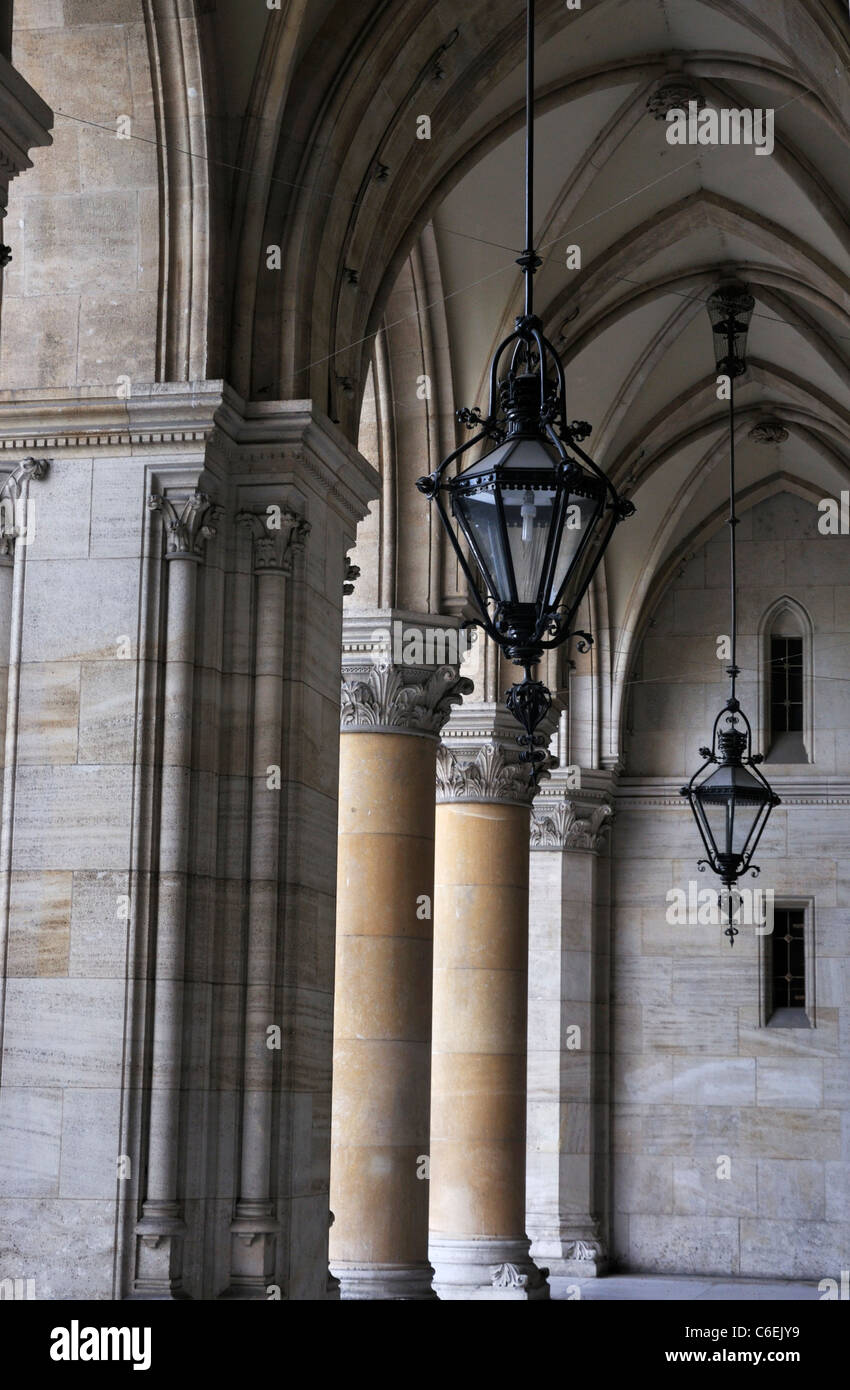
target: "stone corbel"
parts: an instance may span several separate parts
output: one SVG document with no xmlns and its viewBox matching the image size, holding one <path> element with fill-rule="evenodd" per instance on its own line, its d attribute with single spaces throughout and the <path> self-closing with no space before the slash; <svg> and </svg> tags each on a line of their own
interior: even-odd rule
<svg viewBox="0 0 850 1390">
<path fill-rule="evenodd" d="M 166 560 L 185 559 L 200 563 L 204 555 L 206 541 L 216 535 L 216 524 L 223 514 L 223 509 L 204 492 L 194 491 L 184 498 L 171 499 L 163 494 L 151 494 L 148 500 L 149 508 L 162 514 L 166 545 Z"/>
<path fill-rule="evenodd" d="M 253 567 L 255 573 L 278 571 L 286 575 L 291 575 L 295 553 L 303 548 L 311 528 L 308 522 L 286 505 L 271 511 L 242 511 L 236 516 L 237 523 L 247 528 L 253 540 Z"/>
</svg>

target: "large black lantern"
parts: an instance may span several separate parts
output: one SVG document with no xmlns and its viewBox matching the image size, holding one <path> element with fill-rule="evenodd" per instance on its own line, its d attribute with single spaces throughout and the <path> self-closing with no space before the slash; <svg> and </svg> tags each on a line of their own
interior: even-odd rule
<svg viewBox="0 0 850 1390">
<path fill-rule="evenodd" d="M 697 862 L 701 871 L 710 866 L 727 890 L 727 901 L 740 875 L 760 872 L 752 860 L 771 811 L 781 801 L 757 768 L 764 756 L 752 752 L 752 730 L 736 696 L 736 682 L 740 671 L 736 659 L 737 642 L 736 511 L 734 416 L 734 380 L 746 371 L 746 335 L 755 302 L 745 286 L 737 283 L 722 285 L 708 300 L 718 373 L 729 377 L 730 513 L 731 654 L 727 673 L 731 682 L 731 694 L 715 720 L 711 746 L 699 749 L 705 761 L 680 793 L 689 800 L 708 858 Z M 731 909 L 725 932 L 732 946 L 737 933 Z"/>
<path fill-rule="evenodd" d="M 530 673 L 545 649 L 557 646 L 572 636 L 572 621 L 618 521 L 634 512 L 633 504 L 620 498 L 608 478 L 578 445 L 592 430 L 588 424 L 567 419 L 563 366 L 553 345 L 544 335 L 541 320 L 533 313 L 533 277 L 541 262 L 532 247 L 533 131 L 533 0 L 527 4 L 526 249 L 517 260 L 525 276 L 525 313 L 517 319 L 515 329 L 497 348 L 490 367 L 489 411 L 462 409 L 457 415 L 473 434 L 428 476 L 419 479 L 416 487 L 435 502 L 486 632 L 525 673 L 525 679 L 508 692 L 506 704 L 525 729 L 523 759 L 531 762 L 533 778 L 545 759 L 542 737 L 534 733 L 551 706 L 551 695 Z M 469 467 L 449 474 L 450 467 L 479 445 L 485 450 Z M 592 638 L 584 632 L 577 634 L 585 651 Z"/>
</svg>

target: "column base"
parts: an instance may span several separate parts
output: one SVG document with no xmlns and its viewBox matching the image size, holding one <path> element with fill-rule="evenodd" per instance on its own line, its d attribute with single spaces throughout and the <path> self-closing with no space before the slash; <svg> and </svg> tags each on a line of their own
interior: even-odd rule
<svg viewBox="0 0 850 1390">
<path fill-rule="evenodd" d="M 276 1242 L 280 1224 L 274 1219 L 272 1203 L 255 1201 L 241 1201 L 237 1206 L 235 1218 L 231 1223 L 231 1270 L 229 1287 L 218 1297 L 224 1300 L 268 1301 L 270 1288 L 276 1282 L 274 1277 Z"/>
<path fill-rule="evenodd" d="M 342 1301 L 357 1300 L 380 1300 L 407 1301 L 433 1300 L 437 1297 L 432 1288 L 433 1270 L 427 1262 L 404 1264 L 382 1264 L 378 1263 L 358 1264 L 347 1262 L 332 1261 L 330 1265 L 331 1275 L 339 1281 L 339 1297 Z"/>
<path fill-rule="evenodd" d="M 177 1202 L 149 1201 L 144 1204 L 143 1215 L 135 1227 L 136 1240 L 135 1267 L 133 1285 L 127 1301 L 187 1301 L 192 1297 L 182 1286 L 182 1261 L 185 1226 Z"/>
<path fill-rule="evenodd" d="M 530 1255 L 530 1244 L 527 1238 L 516 1240 L 470 1237 L 459 1239 L 432 1236 L 429 1245 L 429 1256 L 435 1268 L 433 1287 L 439 1300 L 518 1301 L 537 1301 L 550 1299 L 550 1290 L 547 1281 L 548 1269 L 537 1267 Z"/>
<path fill-rule="evenodd" d="M 594 1237 L 576 1238 L 574 1234 L 567 1236 L 556 1232 L 536 1234 L 532 1241 L 533 1259 L 544 1261 L 548 1268 L 552 1278 L 590 1278 L 607 1276 L 609 1267 L 608 1256 L 601 1241 Z"/>
</svg>

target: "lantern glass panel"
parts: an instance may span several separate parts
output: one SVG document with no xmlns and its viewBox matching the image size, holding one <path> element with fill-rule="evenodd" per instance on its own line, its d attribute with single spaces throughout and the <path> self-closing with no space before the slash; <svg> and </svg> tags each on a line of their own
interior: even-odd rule
<svg viewBox="0 0 850 1390">
<path fill-rule="evenodd" d="M 763 811 L 770 800 L 770 793 L 745 767 L 732 765 L 720 767 L 695 790 L 695 799 L 709 837 L 719 854 L 738 857 L 742 856 L 750 843 Z"/>
<path fill-rule="evenodd" d="M 552 607 L 578 553 L 602 509 L 604 499 L 600 488 L 598 497 L 567 494 L 572 469 L 585 480 L 586 476 L 576 463 L 566 469 L 554 449 L 538 438 L 517 438 L 506 441 L 460 475 L 451 486 L 452 507 L 489 577 L 496 599 L 534 605 L 540 597 L 545 607 Z M 563 525 L 551 582 L 547 592 L 541 594 L 551 531 L 563 510 Z M 517 590 L 512 593 L 511 574 Z"/>
</svg>

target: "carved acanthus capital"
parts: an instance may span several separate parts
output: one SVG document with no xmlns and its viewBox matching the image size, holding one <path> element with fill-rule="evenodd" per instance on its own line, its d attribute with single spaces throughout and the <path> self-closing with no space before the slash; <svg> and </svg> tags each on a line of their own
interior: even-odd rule
<svg viewBox="0 0 850 1390">
<path fill-rule="evenodd" d="M 24 496 L 28 482 L 32 480 L 40 480 L 45 477 L 50 461 L 46 459 L 26 458 L 16 465 L 0 486 L 0 558 L 9 558 L 13 555 L 16 541 L 22 538 L 26 544 L 34 538 L 30 499 Z"/>
<path fill-rule="evenodd" d="M 437 802 L 486 802 L 507 803 L 530 806 L 537 789 L 530 781 L 530 766 L 519 759 L 519 750 L 507 752 L 501 742 L 494 738 L 472 748 L 453 749 L 441 744 L 437 761 Z"/>
<path fill-rule="evenodd" d="M 253 567 L 255 573 L 274 571 L 291 574 L 295 553 L 303 548 L 311 528 L 309 523 L 289 507 L 273 505 L 261 512 L 241 511 L 235 520 L 249 531 L 253 541 Z"/>
<path fill-rule="evenodd" d="M 161 512 L 166 540 L 166 559 L 186 559 L 200 562 L 203 558 L 206 541 L 216 535 L 216 524 L 224 510 L 203 492 L 194 491 L 184 498 L 170 498 L 162 494 L 149 495 L 148 503 L 150 510 Z"/>
<path fill-rule="evenodd" d="M 456 668 L 443 666 L 426 675 L 387 663 L 373 665 L 363 679 L 344 680 L 341 689 L 341 730 L 346 731 L 397 731 L 437 736 L 450 717 L 453 706 L 460 703 L 463 696 L 472 692 L 472 681 L 458 675 Z"/>
<path fill-rule="evenodd" d="M 543 800 L 535 806 L 531 822 L 530 841 L 532 849 L 551 850 L 579 850 L 597 852 L 601 849 L 607 829 L 612 817 L 612 808 L 606 804 L 589 805 L 569 800 L 563 799 L 554 803 Z"/>
</svg>

